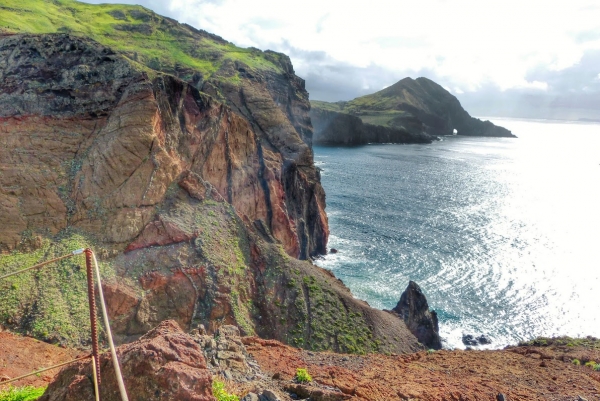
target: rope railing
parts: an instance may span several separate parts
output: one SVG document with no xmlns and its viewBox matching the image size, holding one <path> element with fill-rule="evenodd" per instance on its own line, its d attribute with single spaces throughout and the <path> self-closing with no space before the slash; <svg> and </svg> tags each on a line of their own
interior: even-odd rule
<svg viewBox="0 0 600 401">
<path fill-rule="evenodd" d="M 0 385 L 5 385 L 21 380 L 25 378 L 45 372 L 54 369 L 76 362 L 90 358 L 94 358 L 92 354 L 82 357 L 78 358 L 65 362 L 60 363 L 52 366 L 37 370 L 11 379 L 0 382 Z"/>
<path fill-rule="evenodd" d="M 55 262 L 78 255 L 85 254 L 89 309 L 92 344 L 92 354 L 69 361 L 34 371 L 24 375 L 4 381 L 0 382 L 0 387 L 40 373 L 90 358 L 92 363 L 92 371 L 95 399 L 96 401 L 100 401 L 100 392 L 101 378 L 98 337 L 97 312 L 94 279 L 95 275 L 102 316 L 105 327 L 108 343 L 121 398 L 122 401 L 129 401 L 125 387 L 111 331 L 103 293 L 100 272 L 95 254 L 90 248 L 75 250 L 68 254 L 25 268 L 0 276 L 0 280 L 32 270 L 41 268 Z"/>
</svg>

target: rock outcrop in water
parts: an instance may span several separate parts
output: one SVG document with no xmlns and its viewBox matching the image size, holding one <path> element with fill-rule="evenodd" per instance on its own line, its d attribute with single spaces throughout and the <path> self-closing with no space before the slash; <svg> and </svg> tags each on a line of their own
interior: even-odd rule
<svg viewBox="0 0 600 401">
<path fill-rule="evenodd" d="M 308 108 L 307 96 L 290 66 L 278 80 L 269 80 L 241 97 L 245 112 L 237 111 L 176 77 L 148 70 L 95 41 L 66 34 L 29 35 L 23 34 L 0 37 L 0 133 L 4 147 L 0 148 L 0 245 L 4 251 L 13 251 L 0 261 L 0 272 L 8 272 L 24 265 L 92 245 L 101 259 L 108 305 L 117 338 L 122 343 L 139 337 L 165 319 L 173 319 L 184 329 L 203 323 L 212 334 L 223 324 L 236 324 L 244 334 L 253 334 L 312 349 L 330 349 L 346 352 L 406 352 L 420 348 L 403 321 L 355 299 L 346 287 L 329 273 L 302 259 L 325 251 L 328 232 L 323 193 L 309 144 L 310 132 L 303 129 Z M 84 293 L 69 290 L 84 282 L 86 274 L 65 260 L 41 276 L 27 275 L 0 283 L 11 294 L 0 301 L 1 323 L 14 330 L 53 342 L 81 345 L 88 335 Z M 233 93 L 228 103 L 238 104 Z M 280 95 L 278 106 L 272 99 Z"/>
<path fill-rule="evenodd" d="M 434 349 L 439 349 L 442 347 L 439 335 L 439 331 L 437 315 L 435 311 L 430 311 L 426 298 L 418 284 L 413 281 L 409 281 L 409 285 L 402 295 L 397 305 L 392 311 L 398 314 L 405 322 L 407 326 L 422 344 Z"/>
<path fill-rule="evenodd" d="M 364 142 L 362 138 L 371 135 L 369 142 L 421 143 L 418 138 L 443 136 L 454 134 L 472 136 L 503 137 L 514 137 L 511 132 L 488 121 L 482 121 L 472 117 L 464 110 L 455 96 L 436 83 L 426 78 L 421 77 L 416 79 L 406 78 L 378 92 L 346 102 L 331 103 L 316 101 L 311 102 L 311 116 L 315 128 L 314 139 L 315 143 L 340 144 L 352 144 Z M 376 130 L 367 125 L 363 129 L 351 116 L 358 117 L 364 123 L 386 128 L 395 133 L 404 131 L 404 135 L 394 134 L 390 136 L 376 134 Z M 398 141 L 389 141 L 390 138 L 398 138 Z"/>
</svg>

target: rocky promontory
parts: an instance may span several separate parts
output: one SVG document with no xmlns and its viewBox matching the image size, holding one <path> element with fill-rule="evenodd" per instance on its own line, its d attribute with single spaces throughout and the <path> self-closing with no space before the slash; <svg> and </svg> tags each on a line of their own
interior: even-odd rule
<svg viewBox="0 0 600 401">
<path fill-rule="evenodd" d="M 515 137 L 511 132 L 488 121 L 482 121 L 472 117 L 462 107 L 458 99 L 445 89 L 431 80 L 423 77 L 415 79 L 406 78 L 378 92 L 348 101 L 332 103 L 317 101 L 311 101 L 311 117 L 315 128 L 314 143 L 349 145 L 368 143 L 427 143 L 438 136 L 453 135 L 496 137 Z"/>
<path fill-rule="evenodd" d="M 433 138 L 424 132 L 416 133 L 416 129 L 412 133 L 407 130 L 376 125 L 365 123 L 358 117 L 348 114 L 319 108 L 313 106 L 310 113 L 311 119 L 313 123 L 314 130 L 313 143 L 321 145 L 331 145 L 354 146 L 370 143 L 431 143 Z M 419 120 L 414 122 L 420 124 Z"/>
</svg>

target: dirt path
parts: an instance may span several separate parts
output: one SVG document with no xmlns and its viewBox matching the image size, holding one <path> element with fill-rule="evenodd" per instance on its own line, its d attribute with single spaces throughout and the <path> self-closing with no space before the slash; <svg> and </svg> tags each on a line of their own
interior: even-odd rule
<svg viewBox="0 0 600 401">
<path fill-rule="evenodd" d="M 495 351 L 438 351 L 433 353 L 421 352 L 413 354 L 388 356 L 376 354 L 362 356 L 312 352 L 289 347 L 278 342 L 256 338 L 243 338 L 244 344 L 268 377 L 275 375 L 280 377 L 282 385 L 294 377 L 297 368 L 307 368 L 315 381 L 323 385 L 338 388 L 353 401 L 411 400 L 496 400 L 499 394 L 504 394 L 507 400 L 576 400 L 600 401 L 600 373 L 584 365 L 587 360 L 600 361 L 600 346 L 524 346 Z M 72 359 L 84 353 L 76 350 L 60 348 L 30 338 L 17 336 L 7 332 L 0 332 L 0 377 L 15 377 L 33 370 Z M 16 385 L 46 386 L 57 373 L 57 369 L 19 381 Z M 581 360 L 582 366 L 575 366 L 572 362 L 573 358 Z"/>
<path fill-rule="evenodd" d="M 571 362 L 574 357 L 600 360 L 600 350 L 570 348 L 565 350 L 534 347 L 516 347 L 510 350 L 488 351 L 439 351 L 429 354 L 423 351 L 415 354 L 396 356 L 375 355 L 357 356 L 308 352 L 285 346 L 279 343 L 252 338 L 245 340 L 248 350 L 260 364 L 262 370 L 270 374 L 280 373 L 283 379 L 289 380 L 294 376 L 296 368 L 306 367 L 314 380 L 322 384 L 339 388 L 353 400 L 406 400 L 410 399 L 429 400 L 496 400 L 499 394 L 504 394 L 508 400 L 578 400 L 580 396 L 588 400 L 600 400 L 600 374 L 585 366 L 574 366 Z"/>
<path fill-rule="evenodd" d="M 0 388 L 3 388 L 1 381 L 16 377 L 30 372 L 37 369 L 46 367 L 63 362 L 71 360 L 84 353 L 76 350 L 61 348 L 55 345 L 51 345 L 28 337 L 17 336 L 8 332 L 0 332 Z M 59 369 L 55 369 L 42 373 L 38 376 L 35 375 L 11 384 L 18 387 L 27 385 L 38 387 L 46 386 L 54 377 L 58 373 Z"/>
</svg>

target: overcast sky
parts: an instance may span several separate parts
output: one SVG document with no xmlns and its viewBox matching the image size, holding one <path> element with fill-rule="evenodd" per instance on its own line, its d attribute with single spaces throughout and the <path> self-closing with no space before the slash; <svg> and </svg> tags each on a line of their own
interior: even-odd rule
<svg viewBox="0 0 600 401">
<path fill-rule="evenodd" d="M 291 2 L 276 0 L 140 0 L 101 1 L 87 0 L 91 3 L 111 2 L 143 5 L 159 13 L 219 35 L 240 46 L 280 51 L 290 55 L 297 74 L 305 79 L 311 99 L 332 101 L 345 100 L 377 91 L 407 76 L 413 77 L 426 76 L 450 90 L 473 115 L 574 118 L 600 118 L 600 1 L 596 0 L 436 0 L 346 1 L 330 0 Z"/>
</svg>

